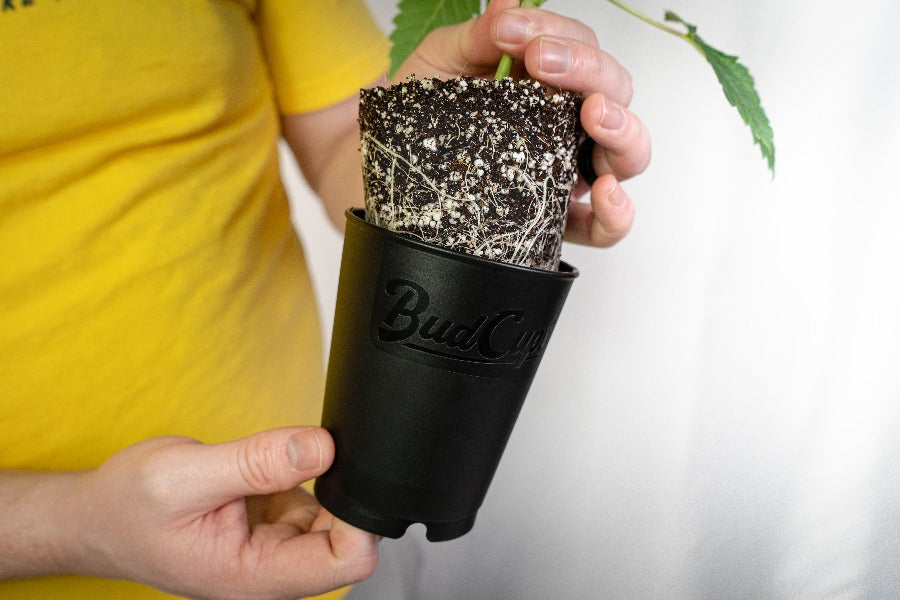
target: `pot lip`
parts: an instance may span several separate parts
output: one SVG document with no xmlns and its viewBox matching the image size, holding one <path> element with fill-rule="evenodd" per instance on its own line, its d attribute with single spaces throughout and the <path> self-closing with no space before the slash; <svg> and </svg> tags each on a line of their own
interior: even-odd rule
<svg viewBox="0 0 900 600">
<path fill-rule="evenodd" d="M 580 275 L 577 268 L 564 261 L 560 261 L 559 270 L 553 271 L 520 265 L 511 264 L 479 257 L 427 243 L 370 223 L 365 218 L 365 208 L 350 208 L 345 211 L 346 223 L 368 228 L 377 234 L 390 238 L 391 242 L 414 248 L 431 254 L 465 262 L 477 267 L 496 270 L 506 270 L 510 272 L 517 272 L 523 275 L 547 277 L 554 279 L 575 279 Z"/>
</svg>

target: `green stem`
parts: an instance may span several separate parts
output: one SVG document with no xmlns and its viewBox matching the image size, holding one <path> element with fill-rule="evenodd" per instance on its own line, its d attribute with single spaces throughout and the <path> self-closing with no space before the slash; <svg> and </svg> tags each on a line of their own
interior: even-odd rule
<svg viewBox="0 0 900 600">
<path fill-rule="evenodd" d="M 660 30 L 685 40 L 702 53 L 702 49 L 695 42 L 690 35 L 673 27 L 667 25 L 642 13 L 618 0 L 607 0 L 608 2 L 646 23 Z"/>
<path fill-rule="evenodd" d="M 513 64 L 514 60 L 510 55 L 504 53 L 501 59 L 494 77 L 495 80 L 500 80 L 506 77 L 510 76 L 512 64 Z M 547 0 L 520 0 L 520 6 L 524 8 L 533 8 L 538 6 Z"/>
<path fill-rule="evenodd" d="M 501 58 L 496 72 L 494 78 L 496 80 L 500 80 L 506 77 L 510 76 L 512 64 L 513 64 L 514 60 L 509 54 L 504 53 Z"/>
<path fill-rule="evenodd" d="M 607 0 L 607 1 L 628 13 L 634 16 L 648 24 L 656 28 L 679 37 L 684 37 L 684 33 L 660 22 L 626 5 L 618 0 Z"/>
</svg>

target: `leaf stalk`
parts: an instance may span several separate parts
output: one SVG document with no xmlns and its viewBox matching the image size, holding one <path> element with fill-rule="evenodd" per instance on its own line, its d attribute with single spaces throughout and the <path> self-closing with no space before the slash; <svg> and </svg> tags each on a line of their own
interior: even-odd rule
<svg viewBox="0 0 900 600">
<path fill-rule="evenodd" d="M 629 6 L 618 0 L 606 0 L 615 6 L 650 25 L 660 30 L 684 39 L 688 39 L 685 33 L 654 19 L 639 11 Z"/>
</svg>

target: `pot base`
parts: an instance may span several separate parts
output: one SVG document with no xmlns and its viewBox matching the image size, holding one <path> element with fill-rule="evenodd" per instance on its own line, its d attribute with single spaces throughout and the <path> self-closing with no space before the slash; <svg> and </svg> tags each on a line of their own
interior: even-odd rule
<svg viewBox="0 0 900 600">
<path fill-rule="evenodd" d="M 361 529 L 382 536 L 396 539 L 402 537 L 410 525 L 421 522 L 426 528 L 426 539 L 432 542 L 448 541 L 462 536 L 473 528 L 477 513 L 455 521 L 424 521 L 416 519 L 409 519 L 387 515 L 370 509 L 364 505 L 351 499 L 341 490 L 337 488 L 337 482 L 333 479 L 316 480 L 315 493 L 318 500 L 336 517 Z"/>
</svg>

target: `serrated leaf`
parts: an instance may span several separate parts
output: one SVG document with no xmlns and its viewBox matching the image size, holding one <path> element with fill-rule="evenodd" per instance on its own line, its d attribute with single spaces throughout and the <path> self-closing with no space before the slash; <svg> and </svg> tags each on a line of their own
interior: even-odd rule
<svg viewBox="0 0 900 600">
<path fill-rule="evenodd" d="M 763 108 L 752 77 L 748 69 L 738 61 L 738 57 L 727 54 L 707 44 L 696 32 L 696 26 L 686 22 L 673 12 L 667 11 L 665 15 L 666 21 L 679 23 L 686 28 L 685 38 L 698 49 L 712 67 L 727 99 L 737 110 L 745 123 L 751 130 L 754 142 L 760 147 L 763 158 L 767 161 L 768 167 L 774 178 L 775 152 L 772 128 Z"/>
<path fill-rule="evenodd" d="M 395 27 L 390 36 L 392 47 L 390 51 L 390 68 L 389 73 L 392 77 L 400 66 L 430 32 L 436 28 L 462 22 L 480 13 L 481 0 L 401 0 L 398 4 L 398 12 L 393 22 Z"/>
<path fill-rule="evenodd" d="M 677 15 L 677 14 L 670 10 L 665 11 L 665 20 L 668 22 L 676 22 L 684 26 L 687 30 L 689 34 L 695 34 L 697 29 L 695 25 L 686 22 Z"/>
</svg>

